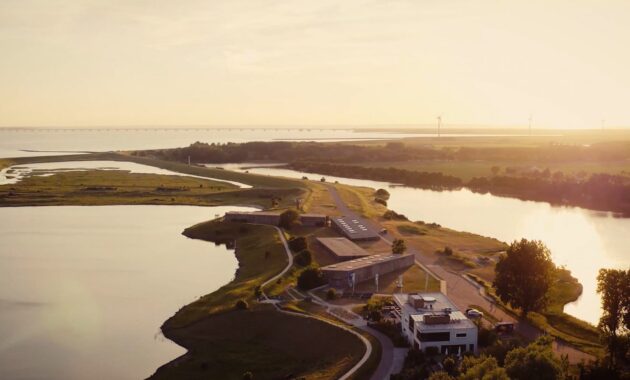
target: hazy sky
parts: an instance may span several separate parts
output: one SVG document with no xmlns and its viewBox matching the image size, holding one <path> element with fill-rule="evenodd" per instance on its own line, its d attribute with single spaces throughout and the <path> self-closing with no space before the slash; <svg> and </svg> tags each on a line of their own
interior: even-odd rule
<svg viewBox="0 0 630 380">
<path fill-rule="evenodd" d="M 531 112 L 536 126 L 599 128 L 604 118 L 607 126 L 630 125 L 630 0 L 494 0 L 339 1 L 143 0 L 0 0 L 0 126 L 103 125 L 349 124 L 404 124 L 433 123 L 439 113 L 447 123 L 492 124 L 525 124 Z"/>
</svg>

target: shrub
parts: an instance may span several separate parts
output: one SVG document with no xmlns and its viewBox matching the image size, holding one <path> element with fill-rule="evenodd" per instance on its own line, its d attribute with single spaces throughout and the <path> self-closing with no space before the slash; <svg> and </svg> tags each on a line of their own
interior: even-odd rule
<svg viewBox="0 0 630 380">
<path fill-rule="evenodd" d="M 396 212 L 392 210 L 388 210 L 383 214 L 383 218 L 387 220 L 397 220 L 408 221 L 408 219 L 405 215 L 396 213 Z"/>
<path fill-rule="evenodd" d="M 312 255 L 310 251 L 306 249 L 304 249 L 295 256 L 295 262 L 299 265 L 304 267 L 310 265 L 312 261 Z"/>
<path fill-rule="evenodd" d="M 298 222 L 299 215 L 297 211 L 292 209 L 290 209 L 285 211 L 280 214 L 280 220 L 279 224 L 281 228 L 289 229 L 295 224 Z"/>
<path fill-rule="evenodd" d="M 380 188 L 381 189 L 376 190 L 375 195 L 376 197 L 384 200 L 388 200 L 390 196 L 390 194 L 387 190 Z"/>
<path fill-rule="evenodd" d="M 385 206 L 387 206 L 387 201 L 384 199 L 376 197 L 376 198 L 373 200 L 377 203 L 381 204 Z"/>
<path fill-rule="evenodd" d="M 321 271 L 317 268 L 312 268 L 312 267 L 304 270 L 300 275 L 297 282 L 299 288 L 303 290 L 309 290 L 325 284 L 326 282 Z"/>
<path fill-rule="evenodd" d="M 406 251 L 407 247 L 406 246 L 406 242 L 402 239 L 396 239 L 393 241 L 392 248 L 392 253 L 395 254 L 402 254 Z"/>
<path fill-rule="evenodd" d="M 337 298 L 337 293 L 335 289 L 333 288 L 331 288 L 327 291 L 326 296 L 327 300 L 333 300 Z"/>
<path fill-rule="evenodd" d="M 246 310 L 249 308 L 248 304 L 245 300 L 241 299 L 239 299 L 236 303 L 236 309 L 241 310 Z"/>
<path fill-rule="evenodd" d="M 294 237 L 289 240 L 288 244 L 290 249 L 294 252 L 300 252 L 308 248 L 307 241 L 305 237 Z"/>
<path fill-rule="evenodd" d="M 435 356 L 439 354 L 439 350 L 438 347 L 432 346 L 431 347 L 427 347 L 425 350 L 426 355 L 429 356 Z"/>
</svg>

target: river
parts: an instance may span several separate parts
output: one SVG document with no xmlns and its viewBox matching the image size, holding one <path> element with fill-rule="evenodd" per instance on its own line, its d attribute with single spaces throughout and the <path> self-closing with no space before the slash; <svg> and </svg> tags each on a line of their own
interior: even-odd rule
<svg viewBox="0 0 630 380">
<path fill-rule="evenodd" d="M 180 234 L 184 228 L 231 210 L 249 210 L 243 207 L 134 206 L 94 206 L 90 207 L 57 206 L 41 207 L 0 208 L 0 379 L 135 379 L 148 377 L 160 366 L 184 353 L 184 349 L 161 336 L 160 325 L 181 307 L 231 281 L 238 266 L 234 254 L 222 246 L 187 238 Z"/>
<path fill-rule="evenodd" d="M 542 240 L 548 247 L 556 264 L 566 266 L 583 286 L 583 293 L 579 300 L 565 306 L 565 312 L 594 324 L 598 323 L 601 312 L 600 299 L 596 292 L 596 278 L 599 268 L 628 268 L 630 264 L 628 249 L 630 245 L 630 218 L 616 217 L 613 213 L 592 211 L 576 207 L 553 206 L 544 202 L 525 201 L 486 194 L 474 193 L 466 189 L 454 191 L 435 191 L 397 186 L 384 182 L 325 176 L 328 182 L 337 181 L 348 185 L 385 188 L 392 194 L 387 204 L 389 208 L 405 215 L 411 220 L 422 220 L 426 222 L 435 222 L 450 228 L 496 238 L 508 242 L 522 238 Z M 207 166 L 220 166 L 232 170 L 247 170 L 252 173 L 299 178 L 304 176 L 318 180 L 321 175 L 274 167 L 257 167 L 253 164 L 228 164 L 220 165 L 210 164 Z"/>
</svg>

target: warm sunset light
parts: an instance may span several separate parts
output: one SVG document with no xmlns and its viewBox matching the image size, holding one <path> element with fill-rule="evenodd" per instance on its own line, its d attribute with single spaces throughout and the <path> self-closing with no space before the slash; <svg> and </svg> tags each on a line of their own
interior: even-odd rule
<svg viewBox="0 0 630 380">
<path fill-rule="evenodd" d="M 447 124 L 526 126 L 532 113 L 534 128 L 598 128 L 630 126 L 630 49 L 630 2 L 623 0 L 481 1 L 196 1 L 176 2 L 152 1 L 25 0 L 0 2 L 0 126 L 193 125 L 351 125 L 432 124 L 440 113 Z"/>
<path fill-rule="evenodd" d="M 0 0 L 0 379 L 233 380 L 630 380 L 630 0 L 336 0 Z"/>
</svg>

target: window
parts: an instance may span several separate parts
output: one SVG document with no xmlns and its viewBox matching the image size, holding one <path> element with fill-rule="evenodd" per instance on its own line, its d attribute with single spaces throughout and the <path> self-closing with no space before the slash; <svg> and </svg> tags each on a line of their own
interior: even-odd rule
<svg viewBox="0 0 630 380">
<path fill-rule="evenodd" d="M 456 333 L 456 337 L 461 338 L 465 337 L 468 335 L 465 333 Z"/>
<path fill-rule="evenodd" d="M 434 342 L 449 341 L 450 339 L 450 333 L 448 332 L 442 332 L 422 333 L 418 332 L 417 335 L 418 339 L 422 342 Z"/>
</svg>

